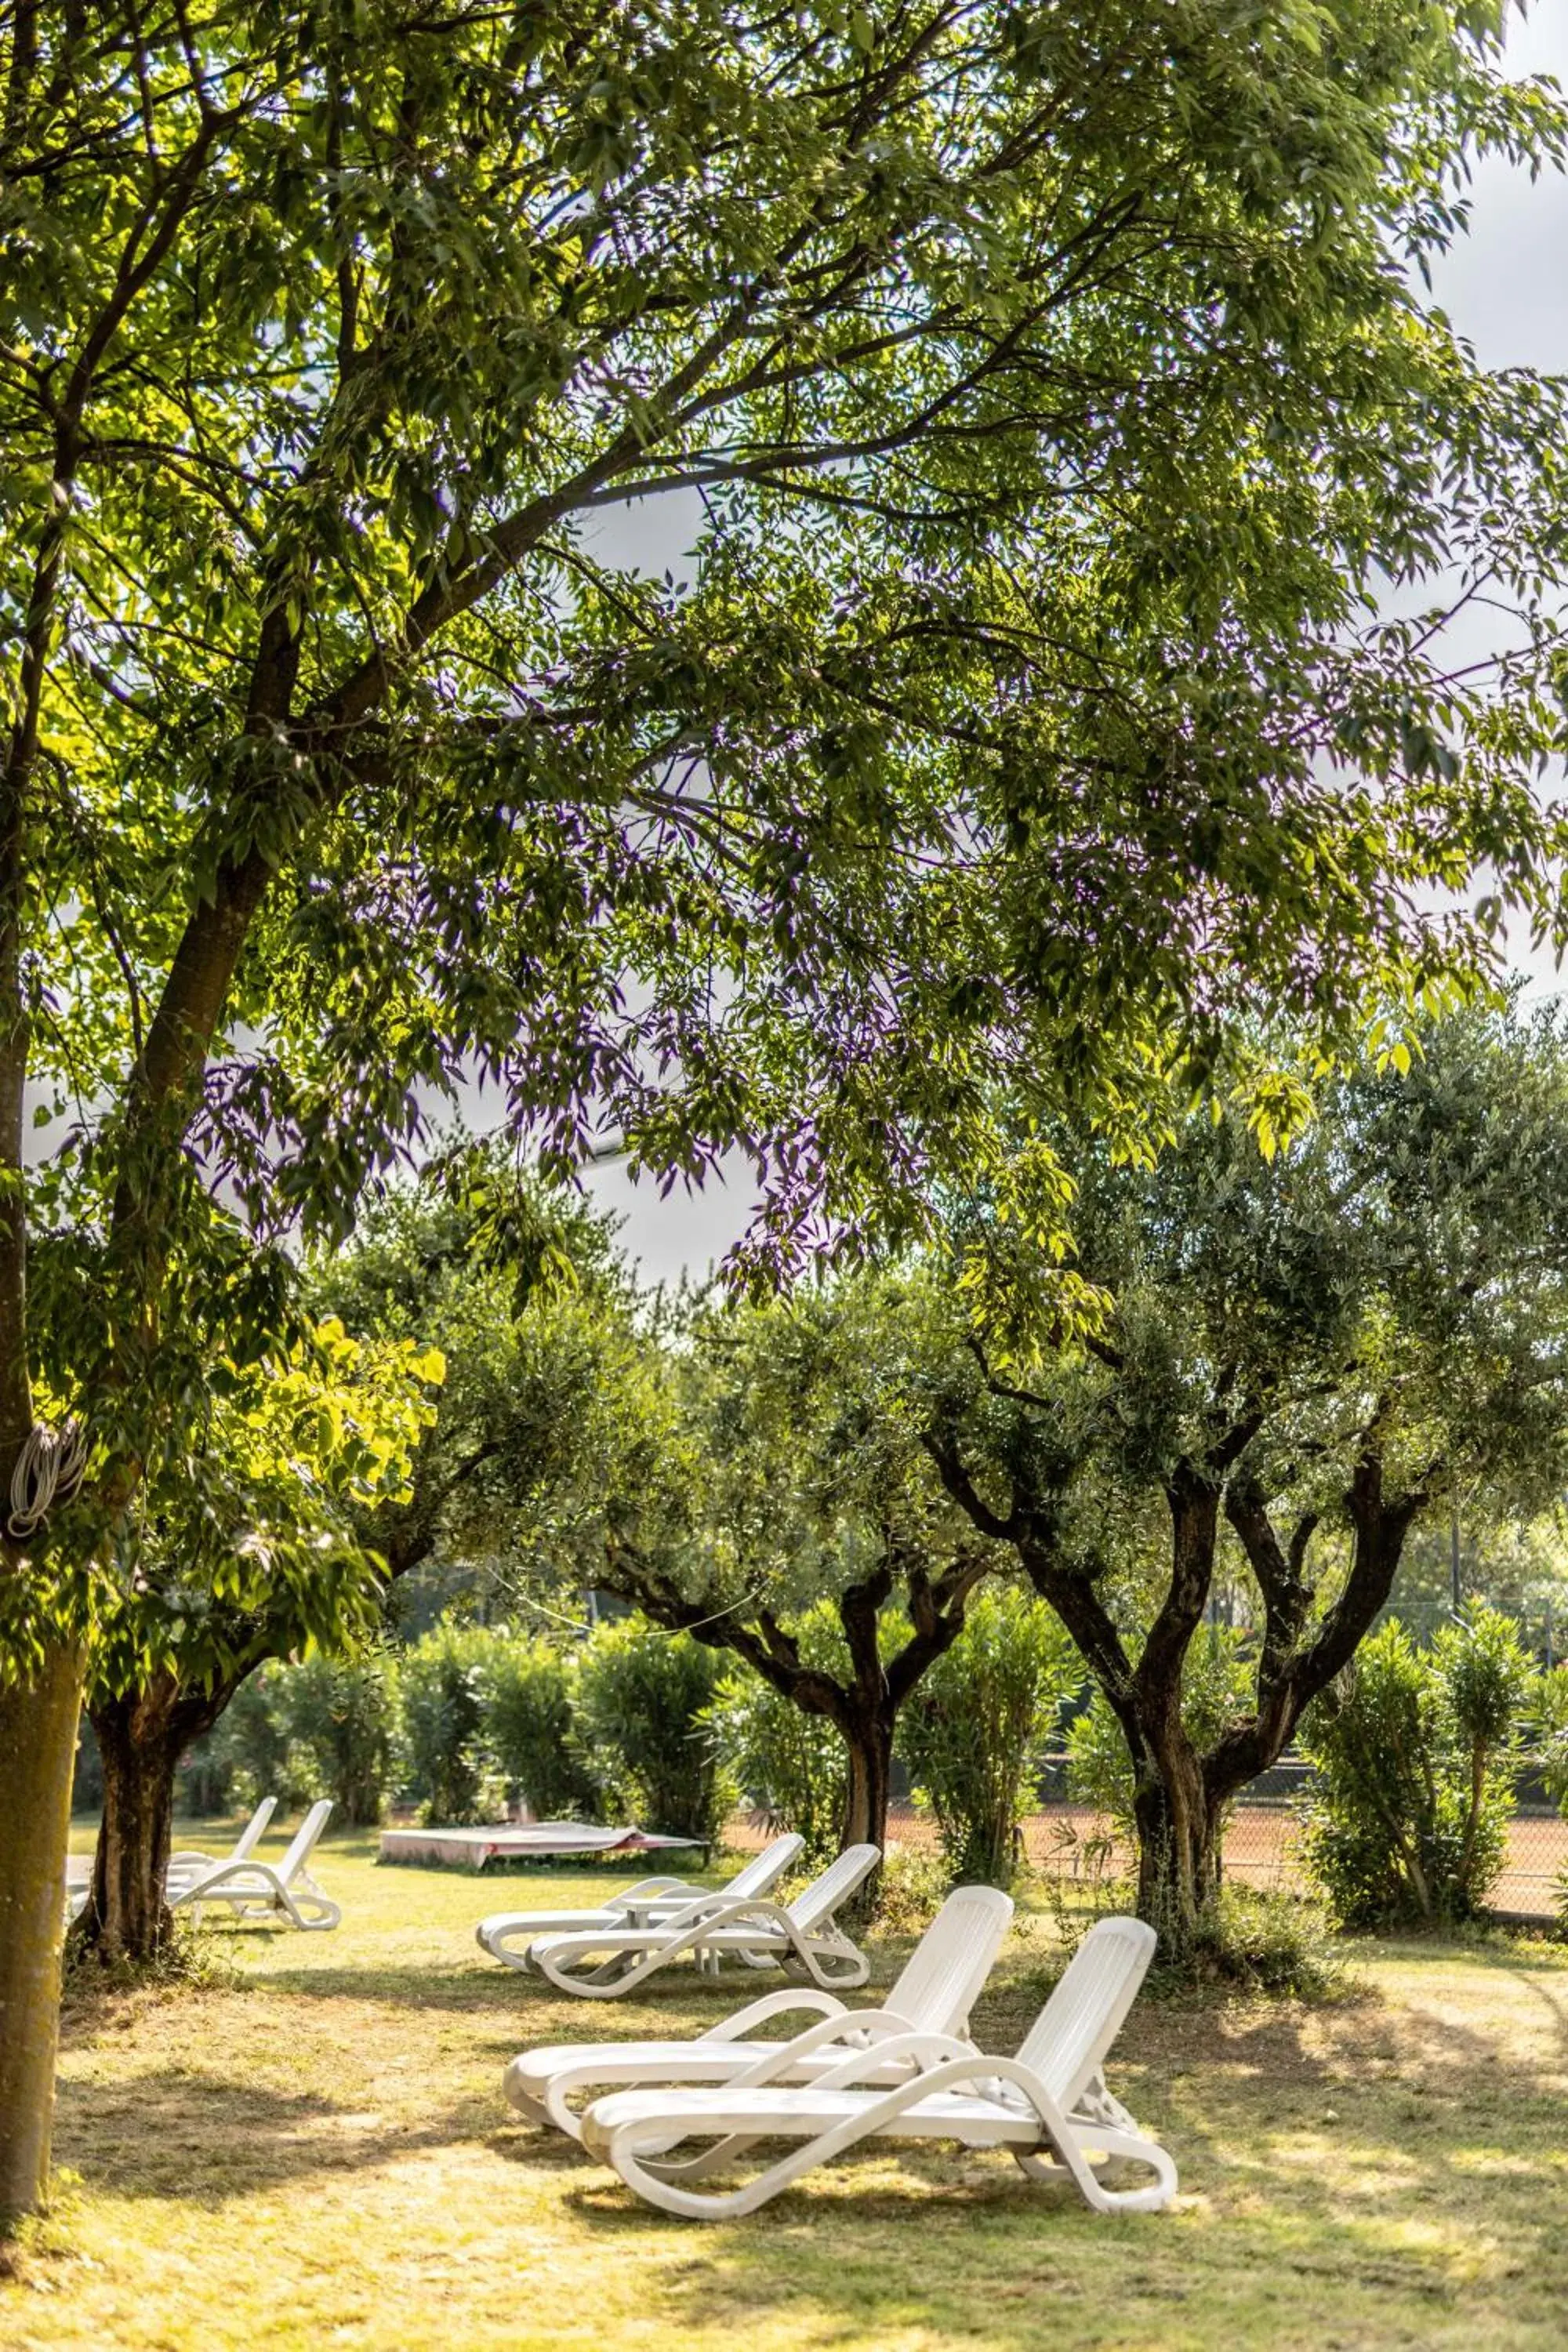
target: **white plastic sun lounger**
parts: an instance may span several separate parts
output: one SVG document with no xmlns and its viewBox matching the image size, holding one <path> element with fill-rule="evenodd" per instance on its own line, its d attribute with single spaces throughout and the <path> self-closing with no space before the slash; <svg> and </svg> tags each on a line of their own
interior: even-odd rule
<svg viewBox="0 0 1568 2352">
<path fill-rule="evenodd" d="M 260 1801 L 227 1855 L 213 1855 L 197 1850 L 181 1850 L 171 1854 L 166 1867 L 172 1893 L 175 1883 L 226 1863 L 242 1863 L 249 1859 L 269 1823 L 277 1805 L 276 1798 L 269 1795 Z"/>
<path fill-rule="evenodd" d="M 482 1920 L 475 1932 L 479 1945 L 494 1958 L 520 1969 L 527 1967 L 526 1947 L 537 1936 L 590 1932 L 595 1928 L 661 1925 L 692 1906 L 766 1895 L 777 1883 L 801 1851 L 802 1837 L 790 1832 L 774 1840 L 747 1864 L 721 1888 L 707 1889 L 670 1877 L 647 1878 L 594 1909 L 497 1913 Z"/>
<path fill-rule="evenodd" d="M 853 1989 L 865 1983 L 870 1970 L 864 1954 L 837 1925 L 834 1916 L 878 1864 L 881 1854 L 873 1843 L 849 1847 L 786 1907 L 764 1897 L 702 1898 L 661 1924 L 641 1928 L 607 1925 L 585 1932 L 535 1938 L 528 1949 L 528 1961 L 561 1990 L 596 1999 L 617 1998 L 684 1954 L 691 1954 L 700 1970 L 716 1973 L 726 1957 L 755 1968 L 796 1966 L 820 1987 Z"/>
<path fill-rule="evenodd" d="M 502 2084 L 508 2099 L 528 2120 L 581 2137 L 580 2117 L 570 2104 L 574 2095 L 616 2086 L 730 2084 L 749 2080 L 788 2049 L 795 2053 L 785 2079 L 809 2082 L 855 2050 L 910 2033 L 966 2037 L 969 2012 L 994 1964 L 1014 1909 L 1010 1896 L 993 1887 L 968 1887 L 951 1894 L 879 2008 L 850 2011 L 832 1994 L 802 1988 L 773 1992 L 691 2040 L 550 2045 L 523 2053 L 510 2063 Z M 789 2012 L 817 2010 L 818 2023 L 790 2043 L 750 2038 L 753 2028 Z M 868 2079 L 897 2082 L 910 2071 L 913 2062 L 904 2059 Z"/>
<path fill-rule="evenodd" d="M 166 1870 L 166 1894 L 171 1902 L 188 1879 L 202 1871 L 248 1859 L 276 1809 L 276 1799 L 269 1795 L 259 1802 L 228 1854 L 220 1857 L 185 1849 L 170 1856 Z M 67 1922 L 72 1922 L 85 1910 L 91 1895 L 93 1856 L 68 1857 L 67 1871 Z"/>
<path fill-rule="evenodd" d="M 300 1929 L 330 1929 L 340 1924 L 342 1910 L 317 1885 L 307 1867 L 310 1856 L 333 1808 L 331 1799 L 313 1803 L 279 1864 L 275 1866 L 251 1859 L 242 1862 L 222 1861 L 184 1881 L 170 1895 L 171 1908 L 189 1907 L 197 1918 L 203 1905 L 226 1903 L 241 1918 L 271 1915 Z"/>
<path fill-rule="evenodd" d="M 1152 1929 L 1133 1918 L 1100 1921 L 1084 1940 L 1015 2060 L 994 2058 L 940 2034 L 896 2036 L 846 2056 L 808 2087 L 783 2087 L 776 2079 L 794 2061 L 788 2049 L 773 2063 L 775 2081 L 715 2089 L 623 2090 L 595 2102 L 582 2117 L 582 2140 L 647 2202 L 681 2217 L 734 2219 L 754 2210 L 809 2170 L 869 2138 L 933 2139 L 976 2148 L 1005 2148 L 1033 2179 L 1070 2178 L 1091 2208 L 1105 2212 L 1155 2210 L 1169 2202 L 1178 2188 L 1174 2163 L 1106 2090 L 1100 2068 L 1146 1972 L 1156 1941 Z M 736 2189 L 713 2193 L 686 2185 L 734 2164 L 756 2142 L 783 2139 L 797 2144 Z M 1108 2188 L 1099 2175 L 1107 2159 L 1135 2161 L 1154 2176 L 1135 2188 Z M 887 2090 L 867 2087 L 870 2072 L 904 2056 L 917 2060 L 919 2071 Z"/>
</svg>

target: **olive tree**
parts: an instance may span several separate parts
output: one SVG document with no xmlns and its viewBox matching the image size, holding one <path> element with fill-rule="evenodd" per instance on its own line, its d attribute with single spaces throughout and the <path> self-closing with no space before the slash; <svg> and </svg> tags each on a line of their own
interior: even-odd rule
<svg viewBox="0 0 1568 2352">
<path fill-rule="evenodd" d="M 239 1381 L 220 1362 L 207 1368 L 207 1385 L 219 1391 L 205 1446 L 155 1488 L 155 1540 L 139 1513 L 135 1565 L 95 1624 L 87 1702 L 105 1768 L 105 1804 L 92 1895 L 77 1937 L 115 1960 L 151 1958 L 168 1934 L 163 1877 L 179 1758 L 193 1739 L 214 1728 L 249 1674 L 310 1643 L 336 1651 L 383 1624 L 403 1582 L 434 1558 L 470 1559 L 542 1539 L 580 1508 L 579 1490 L 593 1468 L 604 1360 L 635 1304 L 606 1223 L 579 1203 L 552 1201 L 489 1150 L 456 1139 L 418 1185 L 383 1189 L 348 1250 L 320 1256 L 303 1270 L 301 1305 L 313 1305 L 289 1365 L 266 1364 Z M 272 1472 L 264 1536 L 254 1522 L 257 1446 Z M 237 1420 L 230 1395 L 242 1389 L 251 1404 Z M 315 1387 L 303 1381 L 299 1361 L 319 1366 Z M 281 1431 L 288 1433 L 281 1471 L 274 1464 Z"/>
<path fill-rule="evenodd" d="M 885 1843 L 897 1723 L 910 1696 L 962 1632 L 972 1595 L 1005 1556 L 942 1491 L 911 1415 L 909 1358 L 921 1325 L 920 1279 L 866 1272 L 781 1301 L 700 1314 L 685 1348 L 665 1349 L 628 1402 L 626 1442 L 606 1482 L 603 1580 L 660 1622 L 734 1654 L 793 1706 L 832 1725 L 847 1758 L 841 1843 Z M 825 1643 L 821 1621 L 831 1613 L 838 1639 Z"/>
<path fill-rule="evenodd" d="M 409 1475 L 438 1394 L 443 1359 L 409 1340 L 359 1343 L 331 1320 L 305 1328 L 288 1354 L 238 1376 L 215 1364 L 206 1436 L 195 1462 L 148 1481 L 145 1515 L 131 1528 L 99 1592 L 89 1651 L 86 1702 L 102 1765 L 103 1809 L 88 1903 L 74 1930 L 78 1943 L 110 1960 L 152 1958 L 171 1931 L 165 1888 L 177 1767 L 186 1747 L 218 1722 L 235 1692 L 259 1664 L 312 1643 L 332 1651 L 374 1630 L 381 1612 L 380 1564 L 360 1533 L 366 1516 L 410 1496 Z"/>
<path fill-rule="evenodd" d="M 1238 1790 L 1278 1759 L 1310 1703 L 1332 1685 L 1390 1599 L 1409 1529 L 1481 1481 L 1529 1513 L 1563 1490 L 1568 1461 L 1568 1041 L 1557 1018 L 1496 1013 L 1431 1024 L 1415 1055 L 1373 1055 L 1325 1088 L 1320 1118 L 1292 1147 L 1265 1159 L 1238 1118 L 1197 1116 L 1152 1166 L 1131 1167 L 1091 1149 L 1081 1156 L 1076 1219 L 1082 1272 L 1107 1307 L 1083 1349 L 1045 1360 L 1034 1376 L 992 1364 L 982 1343 L 954 1344 L 946 1389 L 933 1389 L 926 1439 L 945 1485 L 982 1533 L 1006 1545 L 1070 1632 L 1124 1738 L 1132 1770 L 1141 1909 L 1180 1946 L 1219 1883 L 1221 1821 Z M 1183 1696 L 1227 1544 L 1256 1622 L 1241 1700 L 1206 1716 L 1201 1738 Z M 1151 1506 L 1164 1522 L 1163 1560 L 1145 1540 Z"/>
<path fill-rule="evenodd" d="M 385 1345 L 439 1340 L 445 1371 L 402 1489 L 381 1496 L 363 1516 L 361 1531 L 395 1586 L 424 1570 L 440 1573 L 442 1595 L 471 1601 L 501 1589 L 517 1599 L 517 1562 L 528 1559 L 544 1585 L 567 1588 L 582 1566 L 574 1528 L 598 1499 L 605 1443 L 604 1401 L 650 1308 L 615 1247 L 613 1221 L 581 1200 L 552 1193 L 494 1147 L 452 1139 L 417 1182 L 377 1187 L 350 1245 L 311 1264 L 310 1294 L 352 1328 Z"/>
</svg>

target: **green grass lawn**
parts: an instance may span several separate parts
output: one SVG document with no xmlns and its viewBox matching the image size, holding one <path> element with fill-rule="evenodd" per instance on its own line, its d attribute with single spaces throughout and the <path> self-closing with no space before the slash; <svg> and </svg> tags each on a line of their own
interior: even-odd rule
<svg viewBox="0 0 1568 2352">
<path fill-rule="evenodd" d="M 929 2352 L 929 2347 L 1561 2347 L 1565 2334 L 1562 2252 L 1568 2202 L 1568 1955 L 1550 1946 L 1376 1947 L 1359 1956 L 1357 1991 L 1333 2009 L 1140 2003 L 1111 2067 L 1113 2086 L 1175 2154 L 1184 2194 L 1165 2215 L 1100 2219 L 1062 2189 L 1031 2187 L 1005 2157 L 910 2151 L 858 2155 L 736 2225 L 681 2224 L 638 2207 L 613 2176 L 516 2120 L 499 2095 L 505 2060 L 535 2041 L 694 2031 L 759 1989 L 683 1980 L 636 2003 L 570 2003 L 484 1958 L 472 1923 L 490 1907 L 596 1900 L 612 1873 L 531 1873 L 490 1879 L 374 1866 L 373 1840 L 328 1839 L 317 1874 L 345 1908 L 338 1932 L 304 1936 L 256 1926 L 212 1932 L 215 1982 L 72 2003 L 63 2049 L 56 2159 L 74 2179 L 0 2286 L 0 2346 L 23 2347 L 594 2347 Z M 1010 2048 L 1034 2009 L 1047 1925 L 1029 1920 L 1012 1939 L 974 2022 L 983 2042 Z M 903 1948 L 878 1945 L 872 1989 L 887 1984 Z"/>
</svg>

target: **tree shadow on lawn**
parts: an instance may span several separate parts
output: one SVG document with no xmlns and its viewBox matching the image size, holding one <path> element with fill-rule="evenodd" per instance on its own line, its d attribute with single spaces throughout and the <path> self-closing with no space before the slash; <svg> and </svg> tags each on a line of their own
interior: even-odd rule
<svg viewBox="0 0 1568 2352">
<path fill-rule="evenodd" d="M 1328 2011 L 1148 2006 L 1131 2020 L 1111 2071 L 1116 2086 L 1177 2158 L 1184 2196 L 1172 2214 L 1108 2218 L 1089 2213 L 1068 2187 L 1026 2182 L 1004 2155 L 875 2146 L 830 2166 L 738 2226 L 681 2225 L 649 2210 L 570 2142 L 509 2120 L 495 2081 L 422 2107 L 427 2077 L 340 2095 L 281 2088 L 176 2062 L 125 2079 L 69 2080 L 62 2085 L 58 2156 L 89 2184 L 127 2199 L 180 2199 L 207 2212 L 291 2183 L 363 2173 L 452 2147 L 488 2151 L 500 2210 L 509 2170 L 547 2190 L 579 2232 L 584 2282 L 604 2252 L 681 2245 L 648 2270 L 649 2307 L 670 2327 L 706 2328 L 781 2315 L 816 2343 L 842 2331 L 875 2342 L 926 2329 L 939 2342 L 972 2336 L 1005 2347 L 1112 2343 L 1280 2345 L 1306 2340 L 1308 2308 L 1333 2308 L 1332 2340 L 1360 2346 L 1420 2343 L 1469 2316 L 1472 2296 L 1500 2329 L 1475 2341 L 1519 2347 L 1556 2343 L 1551 2242 L 1563 2095 L 1508 2049 L 1509 2027 L 1527 2009 L 1532 2044 L 1542 2043 L 1536 1983 L 1526 1980 L 1497 2033 L 1367 1999 Z M 998 2047 L 1033 2004 L 1018 1984 L 1004 1988 L 980 2038 Z M 572 2005 L 584 2039 L 645 2029 L 612 2006 Z M 1555 2010 L 1543 2036 L 1551 2074 L 1568 2063 Z M 458 2068 L 479 2053 L 476 2036 L 453 2059 Z"/>
<path fill-rule="evenodd" d="M 883 2144 L 837 2160 L 742 2223 L 694 2231 L 689 2322 L 811 2304 L 853 2318 L 870 2336 L 924 2327 L 1034 2345 L 1058 2330 L 1050 2298 L 1072 2292 L 1103 2305 L 1107 2341 L 1207 2342 L 1182 2332 L 1184 2302 L 1237 2314 L 1244 2342 L 1296 2342 L 1307 2296 L 1347 2299 L 1345 2343 L 1410 2342 L 1409 2310 L 1494 2306 L 1518 2344 L 1557 2341 L 1552 2276 L 1563 2087 L 1551 2079 L 1568 2061 L 1555 2011 L 1548 2074 L 1508 2055 L 1504 2035 L 1390 2008 L 1370 1997 L 1322 2010 L 1215 2011 L 1160 2003 L 1133 2020 L 1111 2071 L 1117 2088 L 1178 2160 L 1183 2196 L 1167 2216 L 1098 2217 L 1067 2185 L 1028 2183 L 1003 2155 Z M 627 2240 L 670 2226 L 605 2174 L 586 2171 L 566 2200 L 596 2236 Z M 507 2153 L 525 2162 L 533 2147 L 519 2141 Z M 1089 2326 L 1072 2343 L 1101 2342 Z"/>
<path fill-rule="evenodd" d="M 650 2272 L 649 2295 L 672 2327 L 770 2313 L 879 2340 L 914 2330 L 1014 2345 L 1124 2343 L 1279 2345 L 1303 2340 L 1308 2300 L 1335 2306 L 1334 2338 L 1359 2346 L 1424 2342 L 1468 2316 L 1472 2294 L 1499 2326 L 1475 2342 L 1524 2347 L 1560 2342 L 1552 2257 L 1568 2071 L 1568 1971 L 1531 1970 L 1508 1952 L 1495 1957 L 1496 1996 L 1470 1978 L 1386 1999 L 1372 1988 L 1329 2008 L 1145 2000 L 1129 2020 L 1110 2065 L 1112 2084 L 1177 2158 L 1184 2195 L 1173 2214 L 1109 2218 L 1089 2214 L 1068 2188 L 1027 2183 L 1005 2156 L 884 2145 L 838 2161 L 738 2226 L 680 2225 L 648 2210 L 571 2143 L 512 2121 L 489 2067 L 528 2043 L 690 2034 L 763 1990 L 762 1982 L 658 1986 L 658 2006 L 544 2000 L 516 1971 L 313 1969 L 253 1977 L 222 2029 L 243 2037 L 253 2000 L 268 2005 L 267 2064 L 285 2042 L 289 1997 L 314 1994 L 328 2005 L 298 2016 L 302 2057 L 338 2094 L 281 2088 L 184 2063 L 62 2084 L 58 2157 L 93 2184 L 132 2199 L 183 2198 L 209 2211 L 286 2183 L 366 2171 L 451 2146 L 488 2151 L 503 2206 L 507 2171 L 531 2178 L 580 2229 L 584 2279 L 601 2249 L 681 2238 L 682 2258 Z M 362 2025 L 330 2003 L 390 2004 L 389 2032 L 416 2071 L 397 2081 L 370 2073 L 362 2091 L 324 2072 L 336 2040 L 372 2064 Z M 1038 1970 L 1009 1959 L 974 2012 L 976 2039 L 992 2049 L 1013 2048 L 1040 2006 Z M 412 2008 L 452 2016 L 411 2044 L 403 2019 Z"/>
<path fill-rule="evenodd" d="M 268 1970 L 247 1980 L 246 1996 L 268 1998 L 275 1991 L 287 2000 L 384 2004 L 395 2009 L 495 2021 L 497 2035 L 480 2046 L 508 2058 L 521 2048 L 547 2042 L 693 2038 L 781 1982 L 737 1984 L 697 1979 L 694 1970 L 682 1982 L 655 1982 L 640 2000 L 608 2001 L 574 1999 L 517 1971 L 446 1971 L 415 1960 L 402 1968 L 387 1967 Z M 875 2002 L 877 1988 L 873 1983 L 856 1998 L 866 2006 Z M 815 2011 L 784 2021 L 797 2031 L 812 2021 Z"/>
<path fill-rule="evenodd" d="M 660 2319 L 679 2328 L 755 2327 L 793 2314 L 803 2340 L 831 2342 L 839 2332 L 873 2343 L 910 2337 L 944 2344 L 968 2339 L 1034 2352 L 1042 2345 L 1212 2347 L 1231 2331 L 1238 2346 L 1280 2347 L 1310 2340 L 1359 2347 L 1424 2341 L 1403 2324 L 1385 2336 L 1356 2327 L 1390 2303 L 1436 2313 L 1459 2307 L 1467 2287 L 1441 2255 L 1400 2248 L 1374 2227 L 1336 2226 L 1332 2244 L 1308 2240 L 1297 2217 L 1268 2209 L 1215 2213 L 1202 2189 L 1188 2212 L 1108 2217 L 1089 2212 L 1068 2184 L 1028 2182 L 1001 2156 L 931 2148 L 907 2155 L 889 2179 L 888 2152 L 859 2153 L 736 2225 L 691 2226 L 692 2257 L 675 2270 L 660 2270 Z M 635 2259 L 639 2239 L 654 2239 L 671 2225 L 601 2176 L 568 2191 L 566 2201 L 597 2238 Z M 1349 2304 L 1353 2333 L 1319 2333 L 1307 2310 L 1327 2311 L 1331 2298 Z"/>
<path fill-rule="evenodd" d="M 204 2068 L 169 2066 L 122 2084 L 62 2083 L 57 2116 L 57 2159 L 77 2171 L 91 2188 L 131 2199 L 175 2199 L 207 2210 L 308 2176 L 366 2170 L 427 2149 L 494 2141 L 499 2126 L 499 2097 L 478 2095 L 458 2098 L 423 2116 L 383 2112 L 374 2106 L 352 2107 L 314 2091 L 285 2092 L 234 2080 Z"/>
<path fill-rule="evenodd" d="M 654 1975 L 627 1997 L 595 2000 L 562 1993 L 542 1978 L 488 1960 L 447 1962 L 414 1956 L 402 1962 L 269 1968 L 247 1976 L 246 1990 L 253 1994 L 279 1993 L 315 2000 L 383 2001 L 413 2009 L 502 2014 L 537 2039 L 584 2041 L 696 2035 L 764 1995 L 794 1988 L 809 2000 L 815 1989 L 779 1971 L 751 1971 L 710 1978 L 684 1964 Z M 897 1976 L 912 1946 L 904 1940 L 870 1948 L 871 1975 L 868 1984 L 842 1997 L 848 2008 L 875 2006 Z M 975 2008 L 976 2021 L 985 2017 L 989 1995 Z M 796 2032 L 812 2020 L 803 2012 L 792 2021 Z M 1006 1990 L 1001 1997 L 1011 2011 L 1018 1996 Z"/>
</svg>

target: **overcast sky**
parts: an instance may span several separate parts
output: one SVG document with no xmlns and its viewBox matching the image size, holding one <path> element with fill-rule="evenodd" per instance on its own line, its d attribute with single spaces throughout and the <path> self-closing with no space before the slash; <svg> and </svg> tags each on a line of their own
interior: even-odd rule
<svg viewBox="0 0 1568 2352">
<path fill-rule="evenodd" d="M 1563 272 L 1568 252 L 1568 181 L 1554 173 L 1537 181 L 1502 163 L 1487 163 L 1475 174 L 1471 231 L 1435 275 L 1435 294 L 1484 363 L 1568 372 L 1568 289 Z M 679 1187 L 663 1202 L 649 1181 L 633 1188 L 621 1165 L 611 1163 L 593 1171 L 588 1182 L 595 1198 L 625 1216 L 622 1239 L 651 1279 L 674 1278 L 686 1267 L 698 1274 L 723 1254 L 745 1225 L 750 1202 L 748 1171 L 736 1160 L 726 1183 L 689 1196 Z M 618 553 L 653 572 L 679 571 L 696 518 L 673 499 L 646 502 L 642 509 L 617 520 L 612 538 Z M 1520 73 L 1551 73 L 1568 87 L 1568 0 L 1538 0 L 1526 18 L 1514 17 L 1509 46 L 1510 68 Z M 1552 993 L 1561 983 L 1548 963 L 1532 963 L 1521 950 L 1533 993 Z"/>
</svg>

